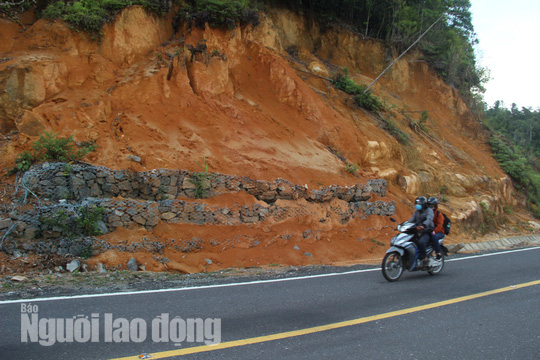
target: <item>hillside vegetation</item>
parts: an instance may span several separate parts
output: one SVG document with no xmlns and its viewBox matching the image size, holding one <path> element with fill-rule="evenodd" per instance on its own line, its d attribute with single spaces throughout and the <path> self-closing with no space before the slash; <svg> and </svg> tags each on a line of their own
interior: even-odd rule
<svg viewBox="0 0 540 360">
<path fill-rule="evenodd" d="M 528 195 L 528 205 L 536 217 L 540 217 L 540 164 L 539 160 L 540 154 L 540 110 L 533 110 L 529 108 L 518 109 L 514 102 L 508 110 L 502 102 L 498 101 L 484 113 L 486 125 L 494 132 L 489 142 L 494 152 L 494 156 L 500 162 L 501 166 Z"/>
</svg>

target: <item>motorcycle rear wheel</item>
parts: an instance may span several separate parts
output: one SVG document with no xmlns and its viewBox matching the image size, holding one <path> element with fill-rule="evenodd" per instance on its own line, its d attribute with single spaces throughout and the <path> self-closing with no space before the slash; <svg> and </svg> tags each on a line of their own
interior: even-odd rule
<svg viewBox="0 0 540 360">
<path fill-rule="evenodd" d="M 440 273 L 443 269 L 444 265 L 444 254 L 441 254 L 441 258 L 440 263 L 439 265 L 431 268 L 428 272 L 431 275 L 436 275 Z"/>
<path fill-rule="evenodd" d="M 383 275 L 387 281 L 391 282 L 395 282 L 401 277 L 404 271 L 403 260 L 401 256 L 398 252 L 391 252 L 386 254 L 383 260 L 382 265 L 382 271 Z"/>
</svg>

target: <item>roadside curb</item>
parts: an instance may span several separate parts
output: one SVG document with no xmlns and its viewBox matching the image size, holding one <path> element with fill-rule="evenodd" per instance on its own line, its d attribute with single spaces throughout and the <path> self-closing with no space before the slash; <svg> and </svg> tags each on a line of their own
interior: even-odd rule
<svg viewBox="0 0 540 360">
<path fill-rule="evenodd" d="M 472 252 L 503 248 L 512 248 L 522 246 L 533 245 L 540 244 L 540 235 L 529 235 L 525 236 L 519 236 L 489 241 L 463 244 L 465 245 L 455 252 Z"/>
</svg>

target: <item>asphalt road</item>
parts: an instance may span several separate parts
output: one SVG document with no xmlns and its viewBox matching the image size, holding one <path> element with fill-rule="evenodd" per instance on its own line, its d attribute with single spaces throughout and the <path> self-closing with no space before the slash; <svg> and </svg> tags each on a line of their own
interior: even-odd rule
<svg viewBox="0 0 540 360">
<path fill-rule="evenodd" d="M 214 359 L 462 359 L 540 359 L 540 247 L 451 259 L 440 275 L 431 276 L 423 272 L 407 273 L 396 283 L 387 283 L 378 269 L 293 279 L 179 289 L 171 291 L 84 297 L 65 299 L 0 302 L 0 359 L 109 359 L 150 354 L 151 358 Z M 190 349 L 196 353 L 179 356 L 180 352 Z M 73 338 L 72 342 L 61 342 L 66 335 Z M 205 343 L 220 342 L 218 346 L 205 346 Z M 163 332 L 164 324 L 168 325 L 168 334 Z M 71 331 L 58 331 L 61 325 Z"/>
</svg>

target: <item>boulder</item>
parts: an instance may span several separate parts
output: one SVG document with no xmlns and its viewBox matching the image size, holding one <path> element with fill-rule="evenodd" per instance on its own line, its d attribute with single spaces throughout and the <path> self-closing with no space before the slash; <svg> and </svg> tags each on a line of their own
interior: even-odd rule
<svg viewBox="0 0 540 360">
<path fill-rule="evenodd" d="M 133 257 L 128 261 L 127 265 L 127 269 L 131 271 L 138 271 L 138 264 L 137 260 Z"/>
<path fill-rule="evenodd" d="M 81 265 L 80 261 L 77 258 L 66 265 L 66 269 L 70 271 L 72 273 L 80 269 Z"/>
<path fill-rule="evenodd" d="M 330 74 L 326 66 L 316 61 L 312 61 L 314 62 L 309 63 L 308 68 L 311 72 L 317 75 L 322 77 L 329 78 Z"/>
<path fill-rule="evenodd" d="M 30 136 L 38 136 L 43 133 L 46 129 L 46 123 L 44 119 L 38 114 L 31 111 L 22 110 L 22 116 L 15 121 L 15 125 L 20 133 Z"/>
</svg>

